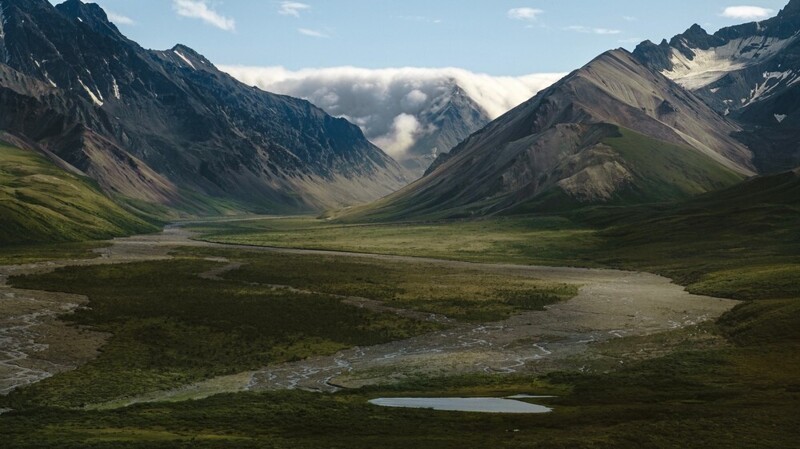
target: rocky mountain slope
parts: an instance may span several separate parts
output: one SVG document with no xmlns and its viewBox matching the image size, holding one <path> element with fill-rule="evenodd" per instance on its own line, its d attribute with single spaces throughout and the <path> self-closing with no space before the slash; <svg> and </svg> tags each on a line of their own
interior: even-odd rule
<svg viewBox="0 0 800 449">
<path fill-rule="evenodd" d="M 685 32 L 657 45 L 648 41 L 639 45 L 634 52 L 635 57 L 648 67 L 665 75 L 696 94 L 716 110 L 739 122 L 744 130 L 737 137 L 754 151 L 754 164 L 763 172 L 776 172 L 789 169 L 800 164 L 800 99 L 800 0 L 792 0 L 777 16 L 767 20 L 724 28 L 711 35 L 696 24 Z"/>
<path fill-rule="evenodd" d="M 536 206 L 549 208 L 582 204 L 657 201 L 679 198 L 728 186 L 755 172 L 750 151 L 731 136 L 742 129 L 713 110 L 695 95 L 643 65 L 626 50 L 614 50 L 600 56 L 470 137 L 434 164 L 424 178 L 365 210 L 355 211 L 354 215 L 370 218 L 396 218 L 406 216 L 467 216 Z"/>
<path fill-rule="evenodd" d="M 306 101 L 267 93 L 241 84 L 189 48 L 179 45 L 168 51 L 147 51 L 121 34 L 99 6 L 71 0 L 54 7 L 46 0 L 0 0 L 0 129 L 35 141 L 58 159 L 94 179 L 110 194 L 201 210 L 231 207 L 272 212 L 322 209 L 373 200 L 406 184 L 405 170 L 365 138 L 359 128 L 342 119 L 333 118 Z"/>
</svg>

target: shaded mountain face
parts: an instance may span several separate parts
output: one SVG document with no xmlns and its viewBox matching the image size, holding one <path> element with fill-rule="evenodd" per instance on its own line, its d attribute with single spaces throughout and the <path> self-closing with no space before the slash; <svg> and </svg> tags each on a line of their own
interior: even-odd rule
<svg viewBox="0 0 800 449">
<path fill-rule="evenodd" d="M 663 76 L 647 68 L 625 50 L 615 50 L 602 55 L 474 134 L 436 162 L 422 179 L 360 213 L 368 218 L 396 218 L 406 216 L 465 216 L 524 208 L 535 204 L 547 208 L 582 204 L 657 201 L 679 198 L 731 185 L 754 172 L 750 150 L 730 136 L 741 130 L 738 126 L 713 110 L 700 99 Z"/>
<path fill-rule="evenodd" d="M 800 69 L 800 0 L 792 0 L 776 17 L 760 22 L 755 22 L 722 29 L 711 36 L 697 24 L 685 32 L 657 45 L 648 41 L 638 45 L 633 55 L 648 67 L 665 75 L 696 94 L 717 111 L 738 121 L 743 129 L 738 135 L 739 140 L 747 144 L 754 152 L 754 162 L 761 172 L 780 172 L 800 164 Z"/>
<path fill-rule="evenodd" d="M 407 169 L 417 178 L 421 177 L 439 155 L 448 153 L 454 147 L 472 134 L 485 126 L 491 121 L 487 113 L 458 86 L 454 85 L 452 89 L 433 101 L 431 106 L 419 113 L 417 118 L 423 133 L 413 146 L 407 150 L 400 162 Z"/>
<path fill-rule="evenodd" d="M 123 36 L 99 6 L 72 0 L 54 7 L 45 0 L 0 0 L 2 15 L 0 37 L 0 129 L 35 141 L 59 158 L 97 180 L 106 191 L 138 199 L 170 204 L 193 203 L 193 191 L 228 202 L 267 211 L 309 210 L 346 205 L 375 199 L 405 185 L 405 170 L 365 138 L 359 128 L 342 119 L 333 118 L 306 101 L 267 93 L 241 84 L 189 48 L 179 45 L 168 51 L 147 51 Z"/>
</svg>

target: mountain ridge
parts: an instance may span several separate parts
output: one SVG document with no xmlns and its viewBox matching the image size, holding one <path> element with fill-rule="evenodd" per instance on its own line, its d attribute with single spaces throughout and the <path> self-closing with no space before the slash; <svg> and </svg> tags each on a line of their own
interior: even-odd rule
<svg viewBox="0 0 800 449">
<path fill-rule="evenodd" d="M 627 51 L 618 48 L 604 53 L 471 136 L 438 161 L 422 179 L 366 209 L 354 212 L 360 217 L 447 216 L 473 216 L 510 210 L 540 198 L 551 197 L 572 205 L 612 202 L 662 201 L 724 187 L 754 173 L 750 151 L 729 135 L 741 130 L 738 126 L 719 115 L 698 98 L 663 76 L 644 67 Z M 665 152 L 664 168 L 644 162 L 629 149 L 631 141 L 652 152 Z M 698 174 L 680 159 L 694 160 L 702 172 Z M 663 180 L 664 186 L 652 186 L 647 177 Z M 664 172 L 672 165 L 676 167 L 673 174 Z M 641 160 L 630 164 L 625 158 Z"/>
<path fill-rule="evenodd" d="M 800 164 L 800 149 L 796 144 L 800 130 L 800 1 L 792 0 L 776 16 L 769 19 L 724 28 L 711 35 L 696 24 L 687 31 L 657 45 L 645 40 L 634 52 L 635 57 L 649 67 L 671 78 L 693 92 L 720 113 L 729 116 L 741 125 L 742 131 L 737 134 L 737 139 L 750 147 L 754 154 L 754 162 L 760 172 L 777 173 Z"/>
<path fill-rule="evenodd" d="M 178 45 L 167 51 L 148 51 L 123 36 L 98 6 L 71 0 L 54 7 L 45 0 L 2 0 L 4 23 L 2 38 L 5 66 L 19 74 L 12 90 L 26 98 L 10 98 L 0 108 L 25 115 L 58 117 L 53 127 L 33 133 L 22 124 L 4 123 L 4 130 L 36 140 L 63 159 L 97 179 L 107 192 L 164 204 L 181 205 L 187 189 L 263 211 L 309 211 L 369 201 L 393 191 L 406 183 L 406 172 L 378 148 L 369 143 L 357 127 L 342 119 L 335 119 L 304 100 L 271 94 L 243 85 L 218 69 L 189 47 Z M 31 96 L 29 91 L 35 83 L 39 91 L 43 83 L 55 90 Z M 128 168 L 121 174 L 115 166 L 126 160 Z"/>
</svg>

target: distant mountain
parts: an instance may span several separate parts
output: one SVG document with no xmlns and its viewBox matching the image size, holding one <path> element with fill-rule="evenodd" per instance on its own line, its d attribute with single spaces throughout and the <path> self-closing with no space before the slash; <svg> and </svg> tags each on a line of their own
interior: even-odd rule
<svg viewBox="0 0 800 449">
<path fill-rule="evenodd" d="M 583 204 L 649 202 L 676 199 L 729 186 L 755 173 L 750 151 L 731 136 L 742 129 L 713 110 L 695 95 L 643 65 L 626 50 L 614 50 L 602 55 L 474 134 L 436 162 L 424 178 L 365 209 L 353 211 L 351 215 L 375 219 L 429 216 L 434 217 L 468 216 L 503 211 L 571 207 Z"/>
<path fill-rule="evenodd" d="M 754 151 L 754 164 L 763 172 L 779 172 L 800 165 L 800 65 L 800 0 L 792 0 L 777 16 L 767 20 L 724 28 L 710 35 L 698 25 L 694 25 L 685 32 L 657 45 L 649 41 L 639 44 L 633 55 L 648 67 L 665 75 L 696 94 L 716 110 L 740 122 L 743 128 L 737 137 Z"/>
<path fill-rule="evenodd" d="M 364 137 L 360 129 L 345 120 L 334 118 L 306 101 L 268 93 L 244 85 L 214 67 L 207 59 L 181 44 L 167 51 L 147 51 L 121 34 L 99 6 L 71 0 L 54 7 L 46 0 L 1 0 L 0 12 L 0 129 L 33 140 L 56 157 L 97 181 L 107 193 L 203 211 L 229 207 L 265 211 L 315 210 L 373 200 L 406 184 L 406 171 Z"/>
<path fill-rule="evenodd" d="M 451 89 L 432 101 L 431 105 L 417 115 L 417 119 L 423 132 L 413 146 L 408 149 L 399 162 L 419 179 L 439 155 L 447 153 L 470 135 L 487 125 L 491 120 L 486 112 L 456 84 Z"/>
</svg>

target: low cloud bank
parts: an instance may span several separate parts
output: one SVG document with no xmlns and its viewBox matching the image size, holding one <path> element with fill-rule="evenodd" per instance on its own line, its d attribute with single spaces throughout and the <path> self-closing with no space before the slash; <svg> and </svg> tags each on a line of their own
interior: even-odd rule
<svg viewBox="0 0 800 449">
<path fill-rule="evenodd" d="M 525 101 L 563 76 L 563 74 L 542 73 L 518 77 L 501 77 L 475 73 L 457 68 L 428 69 L 420 68 L 365 69 L 352 67 L 342 67 L 293 71 L 280 67 L 223 66 L 222 69 L 246 84 L 256 86 L 267 91 L 306 99 L 332 115 L 346 118 L 361 127 L 367 137 L 395 158 L 402 159 L 406 150 L 414 145 L 420 135 L 433 132 L 429 124 L 420 123 L 420 115 L 438 99 L 450 93 L 456 84 L 462 89 L 493 119 Z"/>
</svg>

